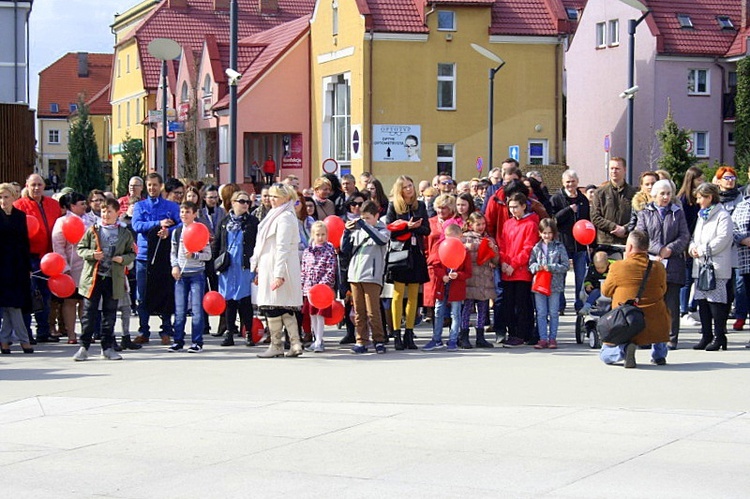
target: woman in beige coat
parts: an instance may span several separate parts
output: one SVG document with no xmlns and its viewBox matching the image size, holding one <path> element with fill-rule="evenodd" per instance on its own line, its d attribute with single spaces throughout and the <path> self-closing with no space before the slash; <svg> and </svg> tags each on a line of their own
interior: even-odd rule
<svg viewBox="0 0 750 499">
<path fill-rule="evenodd" d="M 290 339 L 291 347 L 287 357 L 296 357 L 302 354 L 302 349 L 295 312 L 301 309 L 303 303 L 300 264 L 298 253 L 299 236 L 298 223 L 294 208 L 297 195 L 293 187 L 276 183 L 268 190 L 272 207 L 258 228 L 258 233 L 251 263 L 251 270 L 256 273 L 257 294 L 255 301 L 259 307 L 261 313 L 266 316 L 271 337 L 271 344 L 265 352 L 257 355 L 261 358 L 270 358 L 284 356 L 283 328 L 286 327 Z"/>
</svg>

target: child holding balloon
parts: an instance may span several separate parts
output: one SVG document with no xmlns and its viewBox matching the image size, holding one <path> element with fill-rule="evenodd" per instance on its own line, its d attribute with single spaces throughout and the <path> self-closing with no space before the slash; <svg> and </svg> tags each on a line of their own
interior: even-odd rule
<svg viewBox="0 0 750 499">
<path fill-rule="evenodd" d="M 330 305 L 320 308 L 313 305 L 310 301 L 316 301 L 314 297 L 310 299 L 311 288 L 318 284 L 323 284 L 333 289 L 335 282 L 337 262 L 334 246 L 328 240 L 328 229 L 325 223 L 321 221 L 317 221 L 311 226 L 309 246 L 302 252 L 301 269 L 301 274 L 304 300 L 303 305 L 303 313 L 309 313 L 314 341 L 307 349 L 316 353 L 324 352 L 323 337 L 326 317 L 332 317 L 332 310 Z"/>
<path fill-rule="evenodd" d="M 84 264 L 78 288 L 80 293 L 84 296 L 84 312 L 82 320 L 82 334 L 80 340 L 81 346 L 73 358 L 77 361 L 84 361 L 88 359 L 88 352 L 96 324 L 96 318 L 100 301 L 102 305 L 101 334 L 102 357 L 109 360 L 119 360 L 123 358 L 113 349 L 114 339 L 114 328 L 118 303 L 125 293 L 125 268 L 135 261 L 134 240 L 130 231 L 118 223 L 119 202 L 114 199 L 106 199 L 101 210 L 101 223 L 93 226 L 87 230 L 77 247 L 78 255 L 84 260 Z"/>
<path fill-rule="evenodd" d="M 167 350 L 171 352 L 176 352 L 183 349 L 184 343 L 188 296 L 191 296 L 192 322 L 191 335 L 192 345 L 187 351 L 192 354 L 202 352 L 203 344 L 204 316 L 202 312 L 202 302 L 205 291 L 205 262 L 211 259 L 210 237 L 208 229 L 201 224 L 194 222 L 198 215 L 198 208 L 196 204 L 185 200 L 180 207 L 180 218 L 182 222 L 182 226 L 173 231 L 172 236 L 170 260 L 172 269 L 172 275 L 175 280 L 175 307 L 174 342 Z"/>
<path fill-rule="evenodd" d="M 532 287 L 537 313 L 537 327 L 540 339 L 534 347 L 536 349 L 557 349 L 557 343 L 556 339 L 559 320 L 559 313 L 560 293 L 564 292 L 565 282 L 565 277 L 569 267 L 569 260 L 564 244 L 557 239 L 558 231 L 555 219 L 547 218 L 540 221 L 539 226 L 539 234 L 541 239 L 532 250 L 529 262 L 529 271 L 538 277 L 542 271 L 551 273 L 550 287 L 546 290 Z"/>
<path fill-rule="evenodd" d="M 432 246 L 427 262 L 429 274 L 435 290 L 435 315 L 432 338 L 421 350 L 430 351 L 446 348 L 442 340 L 443 323 L 447 308 L 449 308 L 452 321 L 447 346 L 447 351 L 457 351 L 459 333 L 461 322 L 461 308 L 466 296 L 466 282 L 472 275 L 472 269 L 470 256 L 466 251 L 461 241 L 462 231 L 461 227 L 456 224 L 450 224 L 444 227 L 444 239 L 439 243 Z"/>
</svg>

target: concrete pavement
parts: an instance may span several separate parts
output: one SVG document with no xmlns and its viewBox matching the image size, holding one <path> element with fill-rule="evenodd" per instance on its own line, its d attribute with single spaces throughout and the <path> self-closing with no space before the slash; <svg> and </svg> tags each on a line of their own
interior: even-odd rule
<svg viewBox="0 0 750 499">
<path fill-rule="evenodd" d="M 325 354 L 305 353 L 300 359 L 255 359 L 261 347 L 218 347 L 219 339 L 209 338 L 202 354 L 168 353 L 165 347 L 153 343 L 136 352 L 123 352 L 124 361 L 92 360 L 76 364 L 71 358 L 77 346 L 42 344 L 34 355 L 0 356 L 0 475 L 4 497 L 98 497 L 135 498 L 170 497 L 644 497 L 746 497 L 750 488 L 749 350 L 743 348 L 750 336 L 747 332 L 730 334 L 728 352 L 694 351 L 688 347 L 698 340 L 696 327 L 684 328 L 680 349 L 670 353 L 667 367 L 650 366 L 646 350 L 637 351 L 638 370 L 600 364 L 596 351 L 574 343 L 572 316 L 561 317 L 560 350 L 502 349 L 427 353 L 416 351 L 356 356 L 337 344 L 342 332 L 329 328 Z M 424 325 L 417 329 L 419 345 L 426 343 L 430 331 Z"/>
</svg>

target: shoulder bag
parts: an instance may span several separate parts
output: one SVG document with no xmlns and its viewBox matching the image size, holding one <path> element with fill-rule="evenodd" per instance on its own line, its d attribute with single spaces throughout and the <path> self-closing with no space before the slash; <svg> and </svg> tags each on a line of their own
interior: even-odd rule
<svg viewBox="0 0 750 499">
<path fill-rule="evenodd" d="M 706 253 L 703 257 L 703 259 L 699 266 L 698 278 L 696 286 L 699 291 L 711 291 L 716 289 L 716 282 L 715 267 L 712 258 L 710 247 L 708 247 Z"/>
<path fill-rule="evenodd" d="M 597 329 L 603 343 L 622 344 L 628 343 L 635 336 L 644 330 L 645 326 L 645 320 L 643 311 L 638 306 L 639 302 L 652 267 L 653 261 L 649 260 L 647 268 L 635 299 L 629 300 L 601 316 L 597 324 Z"/>
</svg>

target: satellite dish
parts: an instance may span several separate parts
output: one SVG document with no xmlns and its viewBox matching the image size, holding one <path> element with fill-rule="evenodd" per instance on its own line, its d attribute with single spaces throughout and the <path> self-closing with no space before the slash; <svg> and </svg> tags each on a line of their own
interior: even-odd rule
<svg viewBox="0 0 750 499">
<path fill-rule="evenodd" d="M 485 57 L 497 63 L 497 64 L 504 65 L 505 61 L 504 61 L 498 56 L 492 52 L 485 48 L 475 43 L 470 43 L 471 47 L 476 51 Z"/>
<path fill-rule="evenodd" d="M 181 53 L 181 47 L 176 41 L 166 38 L 157 38 L 148 43 L 148 52 L 155 58 L 161 60 L 172 60 L 178 58 Z"/>
</svg>

